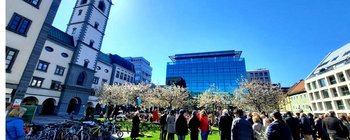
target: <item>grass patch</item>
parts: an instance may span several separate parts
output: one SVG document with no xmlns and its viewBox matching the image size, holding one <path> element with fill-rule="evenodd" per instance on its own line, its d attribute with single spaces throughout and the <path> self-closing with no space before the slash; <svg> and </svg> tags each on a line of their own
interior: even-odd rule
<svg viewBox="0 0 350 140">
<path fill-rule="evenodd" d="M 158 130 L 154 132 L 150 131 L 143 133 L 146 135 L 143 137 L 138 137 L 139 140 L 159 140 L 160 135 L 160 131 Z M 213 133 L 209 135 L 208 139 L 211 140 L 220 140 L 219 130 L 217 128 L 213 127 Z M 189 134 L 186 136 L 186 140 L 190 140 L 190 136 Z M 129 138 L 124 139 L 126 140 L 131 140 L 130 136 Z M 177 137 L 175 133 L 175 137 L 174 139 L 176 140 L 177 138 Z M 151 136 L 152 137 L 147 137 L 147 135 Z M 199 137 L 200 140 L 200 133 L 198 137 Z"/>
<path fill-rule="evenodd" d="M 140 125 L 140 133 L 144 135 L 143 137 L 138 137 L 139 140 L 159 140 L 160 134 L 160 128 L 158 124 L 154 124 L 149 122 L 141 122 Z M 130 133 L 132 126 L 132 122 L 131 120 L 128 120 L 124 121 L 116 121 L 115 123 L 121 126 L 122 131 L 129 131 Z M 211 140 L 220 140 L 220 137 L 218 128 L 214 127 L 212 127 L 212 134 L 209 135 L 208 139 Z M 102 118 L 95 119 L 102 122 L 105 120 Z M 189 133 L 186 137 L 187 140 L 190 140 L 190 135 Z M 129 138 L 124 139 L 126 140 L 131 140 L 130 136 Z M 175 139 L 177 139 L 176 133 L 175 135 Z M 199 140 L 200 138 L 200 133 L 199 136 Z"/>
</svg>

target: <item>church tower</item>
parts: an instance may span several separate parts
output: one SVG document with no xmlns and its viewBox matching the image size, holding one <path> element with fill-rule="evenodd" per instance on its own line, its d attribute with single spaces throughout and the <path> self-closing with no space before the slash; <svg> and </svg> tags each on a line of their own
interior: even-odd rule
<svg viewBox="0 0 350 140">
<path fill-rule="evenodd" d="M 65 84 L 63 88 L 62 94 L 60 98 L 59 105 L 58 114 L 64 114 L 71 113 L 73 110 L 75 114 L 82 115 L 86 106 L 89 96 L 92 91 L 91 87 L 94 76 L 98 53 L 100 52 L 101 46 L 105 31 L 112 2 L 111 0 L 77 0 L 72 14 L 66 30 L 66 33 L 74 37 L 75 48 L 73 56 L 70 65 L 68 73 Z"/>
</svg>

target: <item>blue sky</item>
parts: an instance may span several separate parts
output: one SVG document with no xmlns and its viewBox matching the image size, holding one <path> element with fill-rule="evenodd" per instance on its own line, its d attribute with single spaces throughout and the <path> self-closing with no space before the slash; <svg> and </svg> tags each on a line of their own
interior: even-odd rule
<svg viewBox="0 0 350 140">
<path fill-rule="evenodd" d="M 258 0 L 118 0 L 114 0 L 102 47 L 102 52 L 117 54 L 124 57 L 129 56 L 142 56 L 151 62 L 153 69 L 152 81 L 156 84 L 165 84 L 166 63 L 170 61 L 168 56 L 180 53 L 185 53 L 226 50 L 243 50 L 242 57 L 245 57 L 247 70 L 266 68 L 270 70 L 272 82 L 280 83 L 284 86 L 291 86 L 296 82 L 306 77 L 328 53 L 350 42 L 350 0 L 270 0 L 266 1 Z M 75 0 L 62 0 L 60 7 L 54 22 L 54 26 L 65 31 L 68 22 L 75 3 Z"/>
</svg>

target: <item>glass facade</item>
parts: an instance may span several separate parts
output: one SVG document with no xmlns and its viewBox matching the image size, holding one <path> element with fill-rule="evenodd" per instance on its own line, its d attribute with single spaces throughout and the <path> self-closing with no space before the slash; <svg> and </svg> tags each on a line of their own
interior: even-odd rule
<svg viewBox="0 0 350 140">
<path fill-rule="evenodd" d="M 246 69 L 245 62 L 244 58 L 240 57 L 242 51 L 222 51 L 218 52 L 195 53 L 187 54 L 178 54 L 174 56 L 170 56 L 173 62 L 168 62 L 167 67 L 167 72 L 166 76 L 167 80 L 175 77 L 181 78 L 185 81 L 188 91 L 194 94 L 198 93 L 203 92 L 209 88 L 213 85 L 221 91 L 219 92 L 227 92 L 231 93 L 234 89 L 239 87 L 238 82 L 242 81 L 242 77 L 246 79 Z M 170 84 L 167 82 L 168 86 Z"/>
</svg>

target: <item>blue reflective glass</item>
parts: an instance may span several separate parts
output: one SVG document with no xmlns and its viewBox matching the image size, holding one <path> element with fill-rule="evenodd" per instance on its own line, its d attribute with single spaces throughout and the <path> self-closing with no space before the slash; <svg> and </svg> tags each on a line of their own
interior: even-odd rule
<svg viewBox="0 0 350 140">
<path fill-rule="evenodd" d="M 209 88 L 213 84 L 222 91 L 228 92 L 232 92 L 234 87 L 235 88 L 239 87 L 237 81 L 241 81 L 241 76 L 246 77 L 246 71 L 245 62 L 244 58 L 236 58 L 229 56 L 224 57 L 204 58 L 197 58 L 177 60 L 176 62 L 169 62 L 167 66 L 167 77 L 182 77 L 186 81 L 187 87 L 190 92 L 202 92 Z"/>
</svg>

